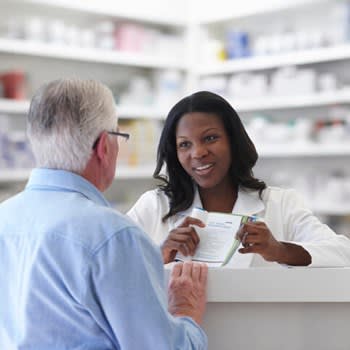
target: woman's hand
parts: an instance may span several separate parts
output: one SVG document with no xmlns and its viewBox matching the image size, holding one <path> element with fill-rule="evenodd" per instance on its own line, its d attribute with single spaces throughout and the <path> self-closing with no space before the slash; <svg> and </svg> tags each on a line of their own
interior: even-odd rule
<svg viewBox="0 0 350 350">
<path fill-rule="evenodd" d="M 247 253 L 257 253 L 261 255 L 265 260 L 270 261 L 279 261 L 282 252 L 284 247 L 281 242 L 277 241 L 267 226 L 264 222 L 249 222 L 242 225 L 237 233 L 237 238 L 242 242 L 243 248 L 239 248 L 239 252 L 244 254 Z"/>
<path fill-rule="evenodd" d="M 292 243 L 277 241 L 267 226 L 264 222 L 249 222 L 242 225 L 237 233 L 237 238 L 242 242 L 243 248 L 238 249 L 240 253 L 256 253 L 261 255 L 266 260 L 296 266 L 308 266 L 311 262 L 311 256 L 303 247 Z"/>
<path fill-rule="evenodd" d="M 204 227 L 205 225 L 201 220 L 190 217 L 186 217 L 182 223 L 177 227 L 175 229 L 171 230 L 168 236 L 161 246 L 161 248 L 164 264 L 174 261 L 175 255 L 179 252 L 186 256 L 190 255 L 193 256 L 195 252 L 200 240 L 198 235 L 195 230 L 191 225 L 195 225 L 200 227 Z"/>
</svg>

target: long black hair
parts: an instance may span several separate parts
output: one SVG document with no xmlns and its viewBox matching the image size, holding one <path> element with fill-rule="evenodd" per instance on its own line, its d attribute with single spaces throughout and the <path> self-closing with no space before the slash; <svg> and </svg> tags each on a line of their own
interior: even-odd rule
<svg viewBox="0 0 350 350">
<path fill-rule="evenodd" d="M 179 212 L 187 209 L 192 205 L 195 191 L 191 177 L 185 171 L 179 161 L 177 156 L 176 137 L 176 127 L 181 117 L 185 114 L 195 112 L 209 113 L 217 115 L 221 118 L 230 141 L 232 159 L 235 161 L 231 163 L 229 171 L 234 185 L 238 188 L 239 185 L 247 189 L 258 190 L 260 197 L 262 192 L 266 187 L 266 183 L 254 177 L 252 169 L 255 165 L 258 159 L 258 155 L 254 145 L 247 133 L 238 115 L 231 105 L 222 97 L 211 92 L 205 91 L 200 91 L 184 98 L 174 105 L 168 114 L 160 139 L 157 152 L 157 162 L 153 177 L 161 181 L 161 183 L 158 187 L 164 192 L 169 199 L 170 207 L 169 212 L 163 217 L 163 221 Z M 167 177 L 160 174 L 164 164 L 166 165 Z"/>
</svg>

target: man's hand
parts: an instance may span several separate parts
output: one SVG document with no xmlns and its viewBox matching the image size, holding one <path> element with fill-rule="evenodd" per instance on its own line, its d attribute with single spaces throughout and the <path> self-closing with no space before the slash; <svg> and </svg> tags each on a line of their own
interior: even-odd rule
<svg viewBox="0 0 350 350">
<path fill-rule="evenodd" d="M 199 243 L 199 237 L 195 230 L 191 225 L 195 225 L 200 227 L 204 227 L 205 225 L 201 220 L 190 217 L 186 217 L 182 223 L 176 228 L 171 231 L 166 239 L 162 244 L 161 248 L 163 259 L 164 264 L 174 261 L 174 259 L 178 251 L 185 256 L 189 255 L 193 256 Z"/>
<path fill-rule="evenodd" d="M 207 298 L 206 292 L 208 269 L 207 265 L 203 263 L 187 262 L 182 263 L 178 263 L 174 266 L 170 276 L 168 294 L 169 306 L 168 304 L 169 312 L 174 316 L 188 316 L 201 325 L 205 310 Z"/>
</svg>

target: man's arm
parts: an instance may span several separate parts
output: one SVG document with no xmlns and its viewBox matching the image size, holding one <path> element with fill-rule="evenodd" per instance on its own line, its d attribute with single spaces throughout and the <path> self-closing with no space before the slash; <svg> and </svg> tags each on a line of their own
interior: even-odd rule
<svg viewBox="0 0 350 350">
<path fill-rule="evenodd" d="M 96 321 L 116 346 L 129 349 L 207 349 L 206 335 L 199 326 L 204 313 L 206 298 L 205 294 L 206 274 L 206 268 L 196 264 L 187 264 L 181 269 L 177 266 L 170 281 L 169 298 L 169 313 L 166 291 L 165 293 L 163 263 L 159 252 L 144 233 L 133 227 L 118 232 L 95 253 L 91 260 L 89 271 L 91 284 L 86 291 L 87 303 Z"/>
</svg>

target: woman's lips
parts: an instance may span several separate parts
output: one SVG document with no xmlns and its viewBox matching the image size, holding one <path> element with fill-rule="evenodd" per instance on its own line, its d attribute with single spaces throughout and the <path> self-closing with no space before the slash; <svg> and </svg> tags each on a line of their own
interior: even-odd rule
<svg viewBox="0 0 350 350">
<path fill-rule="evenodd" d="M 209 173 L 212 169 L 214 165 L 213 163 L 209 163 L 211 164 L 207 164 L 199 166 L 193 168 L 194 172 L 199 175 L 205 175 Z"/>
</svg>

